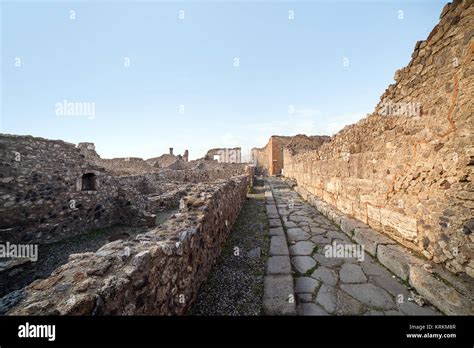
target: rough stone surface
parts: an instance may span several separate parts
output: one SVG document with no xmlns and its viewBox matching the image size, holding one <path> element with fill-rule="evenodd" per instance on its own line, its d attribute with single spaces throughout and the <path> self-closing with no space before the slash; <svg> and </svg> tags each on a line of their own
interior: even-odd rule
<svg viewBox="0 0 474 348">
<path fill-rule="evenodd" d="M 329 268 L 323 266 L 319 266 L 313 273 L 311 276 L 312 277 L 319 280 L 324 283 L 330 286 L 334 286 L 336 285 L 338 280 L 338 276 L 336 272 L 333 270 Z"/>
<path fill-rule="evenodd" d="M 282 227 L 276 227 L 274 228 L 270 228 L 269 231 L 270 236 L 280 236 L 284 237 L 285 236 L 284 231 Z"/>
<path fill-rule="evenodd" d="M 398 246 L 384 245 L 379 245 L 377 253 L 377 257 L 380 262 L 399 277 L 404 280 L 408 280 L 409 274 L 409 256 L 402 248 Z"/>
<path fill-rule="evenodd" d="M 296 310 L 295 301 L 290 301 L 290 298 L 294 298 L 293 280 L 291 275 L 277 275 L 273 276 L 266 276 L 264 283 L 264 298 L 263 302 L 265 314 L 270 315 L 292 315 L 296 314 Z"/>
<path fill-rule="evenodd" d="M 316 262 L 311 257 L 305 256 L 297 256 L 291 258 L 291 263 L 297 272 L 304 274 L 309 271 L 316 266 Z"/>
<path fill-rule="evenodd" d="M 474 303 L 462 296 L 457 291 L 422 268 L 416 267 L 410 267 L 410 284 L 418 290 L 420 294 L 437 305 L 445 313 L 451 315 L 460 315 L 458 314 L 471 315 L 474 313 Z"/>
<path fill-rule="evenodd" d="M 272 256 L 268 259 L 267 264 L 267 274 L 273 275 L 274 274 L 290 274 L 291 272 L 291 266 L 290 261 L 288 256 Z"/>
<path fill-rule="evenodd" d="M 298 314 L 304 316 L 326 316 L 329 314 L 321 307 L 314 303 L 303 303 L 297 306 Z"/>
<path fill-rule="evenodd" d="M 49 314 L 74 315 L 89 315 L 93 314 L 112 315 L 153 314 L 162 315 L 186 313 L 193 303 L 198 290 L 213 265 L 221 246 L 226 239 L 245 199 L 247 188 L 247 175 L 243 175 L 206 187 L 206 198 L 198 205 L 193 203 L 202 191 L 202 186 L 183 198 L 184 209 L 180 218 L 171 219 L 153 231 L 140 235 L 131 240 L 119 240 L 106 244 L 96 252 L 71 255 L 68 262 L 54 271 L 49 278 L 34 281 L 26 289 L 26 296 L 8 313 L 16 315 Z"/>
<path fill-rule="evenodd" d="M 313 252 L 315 248 L 315 244 L 311 242 L 307 241 L 301 241 L 296 243 L 296 244 L 289 247 L 290 255 L 300 256 L 304 256 L 311 255 Z"/>
<path fill-rule="evenodd" d="M 341 282 L 346 283 L 362 283 L 367 281 L 367 278 L 363 272 L 360 266 L 350 263 L 345 263 L 341 268 L 339 275 L 340 277 Z"/>
<path fill-rule="evenodd" d="M 340 288 L 354 298 L 365 304 L 379 308 L 388 309 L 394 308 L 395 304 L 390 295 L 384 290 L 372 284 L 368 283 L 369 284 L 342 284 Z"/>
<path fill-rule="evenodd" d="M 320 305 L 329 313 L 331 313 L 336 309 L 337 305 L 337 299 L 336 292 L 335 288 L 323 284 L 320 288 L 317 295 L 316 300 L 316 302 Z"/>
<path fill-rule="evenodd" d="M 310 235 L 301 228 L 289 228 L 287 231 L 288 239 L 291 241 L 299 241 L 306 240 L 310 238 Z"/>
<path fill-rule="evenodd" d="M 287 244 L 286 238 L 281 236 L 273 236 L 272 238 L 271 236 L 270 249 L 269 253 L 271 256 L 282 255 L 289 255 L 289 252 Z"/>
<path fill-rule="evenodd" d="M 297 308 L 298 315 L 305 315 L 303 308 L 320 313 L 322 308 L 327 315 L 371 315 L 375 313 L 379 315 L 414 315 L 418 312 L 429 313 L 431 309 L 438 313 L 436 309 L 432 309 L 429 304 L 418 311 L 413 306 L 409 305 L 402 311 L 396 306 L 401 296 L 404 301 L 408 301 L 414 296 L 420 296 L 411 290 L 375 259 L 367 253 L 363 253 L 363 258 L 361 262 L 350 256 L 325 254 L 324 249 L 330 241 L 335 241 L 344 245 L 353 243 L 344 233 L 335 226 L 330 224 L 329 220 L 303 200 L 295 191 L 290 190 L 286 182 L 273 178 L 268 180 L 268 184 L 272 191 L 277 206 L 286 206 L 285 202 L 292 202 L 293 206 L 292 211 L 293 216 L 305 216 L 310 219 L 299 219 L 296 225 L 297 233 L 307 233 L 310 237 L 308 241 L 290 241 L 290 249 L 292 254 L 301 249 L 305 254 L 309 252 L 311 246 L 314 250 L 311 256 L 291 256 L 291 263 L 294 276 Z M 324 233 L 314 228 L 315 225 L 324 226 Z M 307 200 L 312 199 L 310 194 L 305 194 Z M 280 211 L 282 219 L 285 213 Z M 305 306 L 311 302 L 312 306 Z M 318 201 L 311 203 L 316 205 Z"/>
<path fill-rule="evenodd" d="M 295 293 L 299 294 L 300 293 L 314 293 L 319 283 L 318 281 L 312 278 L 308 277 L 299 277 L 295 278 Z"/>
<path fill-rule="evenodd" d="M 281 227 L 282 225 L 280 219 L 276 218 L 278 219 L 269 219 L 269 225 L 271 228 L 276 227 Z"/>
<path fill-rule="evenodd" d="M 361 245 L 363 245 L 366 251 L 375 257 L 377 250 L 377 246 L 380 244 L 395 244 L 395 242 L 387 237 L 382 235 L 378 233 L 372 229 L 366 228 L 356 228 L 354 231 L 354 240 Z"/>
</svg>

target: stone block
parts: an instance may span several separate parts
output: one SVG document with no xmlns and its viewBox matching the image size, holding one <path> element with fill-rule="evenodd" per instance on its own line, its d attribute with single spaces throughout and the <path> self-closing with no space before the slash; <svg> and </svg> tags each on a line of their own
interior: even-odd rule
<svg viewBox="0 0 474 348">
<path fill-rule="evenodd" d="M 272 236 L 280 236 L 284 237 L 285 236 L 284 231 L 282 227 L 274 227 L 269 229 L 269 235 Z"/>
<path fill-rule="evenodd" d="M 267 275 L 284 274 L 290 274 L 291 272 L 291 267 L 290 260 L 288 256 L 272 256 L 268 258 L 267 263 Z"/>
<path fill-rule="evenodd" d="M 263 308 L 266 315 L 295 315 L 296 313 L 295 297 L 294 293 L 293 278 L 291 275 L 270 275 L 265 277 L 264 284 Z"/>
<path fill-rule="evenodd" d="M 404 238 L 408 240 L 413 241 L 417 236 L 417 224 L 416 219 L 387 209 L 380 209 L 381 216 L 381 223 L 384 227 L 388 227 L 397 231 Z"/>
<path fill-rule="evenodd" d="M 400 278 L 405 281 L 407 281 L 409 276 L 410 261 L 415 263 L 414 258 L 410 256 L 409 251 L 401 246 L 395 245 L 379 245 L 377 248 L 377 254 L 376 254 L 378 261 Z"/>
<path fill-rule="evenodd" d="M 424 297 L 443 312 L 448 315 L 474 315 L 474 303 L 454 289 L 453 287 L 436 278 L 435 275 L 426 271 L 421 267 L 414 266 L 409 268 L 409 283 L 416 289 L 418 293 Z"/>
<path fill-rule="evenodd" d="M 377 232 L 369 228 L 355 228 L 353 238 L 356 242 L 363 246 L 365 251 L 374 256 L 376 255 L 377 247 L 380 244 L 395 244 L 395 242 L 389 238 L 383 235 L 379 232 Z"/>
<path fill-rule="evenodd" d="M 347 217 L 342 217 L 341 220 L 340 226 L 341 230 L 349 236 L 352 236 L 353 232 L 356 228 L 367 228 L 369 227 L 365 224 L 355 219 Z"/>
<path fill-rule="evenodd" d="M 285 255 L 289 255 L 288 244 L 287 246 L 286 238 L 281 236 L 273 236 L 272 238 L 271 236 L 270 246 L 270 250 L 269 252 L 270 256 Z"/>
</svg>

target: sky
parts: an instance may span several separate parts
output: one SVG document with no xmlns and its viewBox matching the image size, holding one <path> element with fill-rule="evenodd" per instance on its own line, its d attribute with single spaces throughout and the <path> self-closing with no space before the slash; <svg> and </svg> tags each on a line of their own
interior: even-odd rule
<svg viewBox="0 0 474 348">
<path fill-rule="evenodd" d="M 395 71 L 409 63 L 416 41 L 425 39 L 437 23 L 445 1 L 428 0 L 396 1 L 130 1 L 1 1 L 1 55 L 0 132 L 63 140 L 74 143 L 93 142 L 101 157 L 157 157 L 173 146 L 176 154 L 188 149 L 191 159 L 201 158 L 209 148 L 241 146 L 245 160 L 251 148 L 264 146 L 271 135 L 331 135 L 371 113 L 387 86 L 392 83 Z"/>
</svg>

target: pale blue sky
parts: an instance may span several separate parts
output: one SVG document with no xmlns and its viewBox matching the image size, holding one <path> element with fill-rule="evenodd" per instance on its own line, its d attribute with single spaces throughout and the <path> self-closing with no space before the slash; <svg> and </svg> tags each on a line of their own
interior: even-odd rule
<svg viewBox="0 0 474 348">
<path fill-rule="evenodd" d="M 174 147 L 177 154 L 189 149 L 191 158 L 202 157 L 208 148 L 242 146 L 245 156 L 251 147 L 264 145 L 271 134 L 332 134 L 372 112 L 382 93 L 393 80 L 394 72 L 408 63 L 416 41 L 425 39 L 438 20 L 444 1 L 405 1 L 165 1 L 161 2 L 105 1 L 59 2 L 27 1 L 3 1 L 1 21 L 1 76 L 2 98 L 1 133 L 27 134 L 77 143 L 83 141 L 94 142 L 102 157 L 154 157 Z M 55 105 L 62 101 L 95 103 L 95 117 L 57 115 Z M 234 58 L 239 58 L 240 66 L 234 67 Z M 290 10 L 294 11 L 294 20 L 288 19 Z M 70 19 L 71 10 L 75 11 L 75 19 Z M 179 18 L 180 10 L 184 10 L 184 19 Z M 131 66 L 123 66 L 127 57 Z M 349 66 L 342 65 L 346 56 Z M 184 105 L 184 113 L 180 113 L 180 105 Z M 293 105 L 294 113 L 288 113 Z"/>
</svg>

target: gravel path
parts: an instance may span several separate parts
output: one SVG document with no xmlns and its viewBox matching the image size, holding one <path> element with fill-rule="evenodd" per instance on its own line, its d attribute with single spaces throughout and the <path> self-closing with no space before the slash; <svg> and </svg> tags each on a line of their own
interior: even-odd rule
<svg viewBox="0 0 474 348">
<path fill-rule="evenodd" d="M 247 199 L 227 241 L 213 269 L 206 282 L 202 285 L 195 303 L 189 314 L 194 315 L 262 315 L 263 282 L 269 244 L 268 227 L 265 206 L 264 191 L 262 187 L 255 187 L 255 193 L 247 194 Z"/>
</svg>

